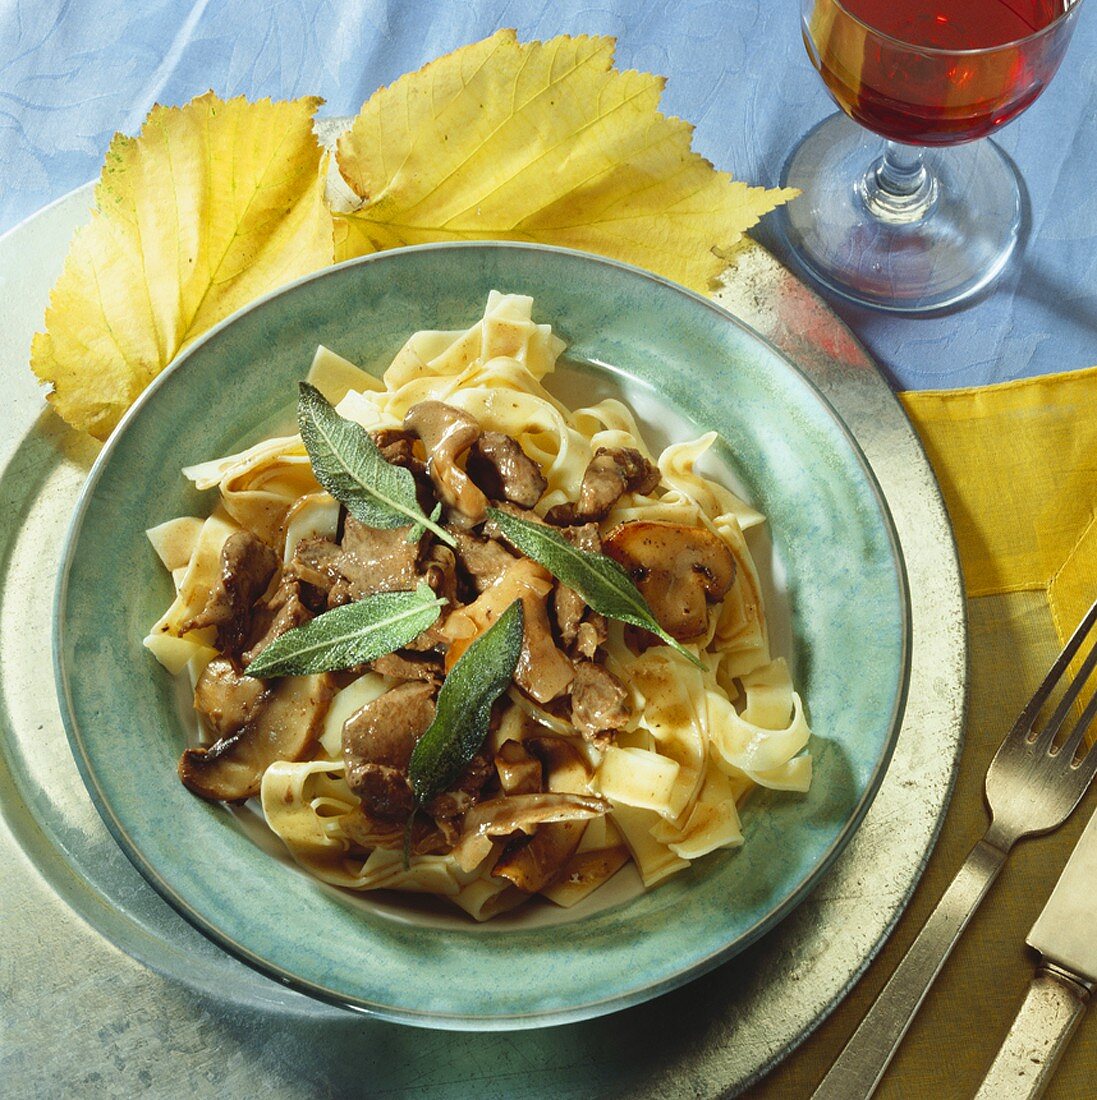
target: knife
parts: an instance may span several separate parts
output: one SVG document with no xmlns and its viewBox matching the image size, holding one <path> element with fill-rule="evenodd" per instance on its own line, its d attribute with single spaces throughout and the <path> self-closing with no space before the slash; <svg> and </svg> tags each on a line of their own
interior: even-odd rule
<svg viewBox="0 0 1097 1100">
<path fill-rule="evenodd" d="M 1097 984 L 1097 812 L 1088 823 L 1048 901 L 1025 941 L 1041 955 L 1041 962 L 1020 1009 L 974 1100 L 1018 1100 L 1042 1096 Z"/>
</svg>

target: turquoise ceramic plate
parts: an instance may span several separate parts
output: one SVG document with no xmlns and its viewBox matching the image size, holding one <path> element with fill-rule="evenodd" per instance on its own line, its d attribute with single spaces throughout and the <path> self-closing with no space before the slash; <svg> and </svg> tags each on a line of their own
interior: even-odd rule
<svg viewBox="0 0 1097 1100">
<path fill-rule="evenodd" d="M 804 898 L 858 826 L 883 776 L 899 726 L 908 675 L 909 619 L 902 559 L 883 499 L 859 450 L 824 399 L 773 347 L 707 300 L 635 269 L 572 252 L 519 244 L 434 245 L 387 253 L 327 270 L 270 296 L 220 325 L 155 381 L 105 447 L 86 484 L 73 521 L 56 595 L 55 654 L 58 690 L 71 745 L 98 809 L 129 858 L 170 904 L 227 950 L 269 975 L 314 996 L 416 1025 L 474 1029 L 535 1027 L 598 1015 L 653 997 L 718 964 L 763 934 Z M 491 288 L 534 295 L 535 319 L 552 323 L 570 347 L 554 387 L 570 403 L 618 392 L 636 407 L 655 444 L 715 428 L 725 443 L 718 462 L 771 522 L 754 547 L 767 591 L 776 651 L 789 656 L 814 729 L 815 780 L 808 796 L 764 792 L 751 799 L 743 815 L 746 843 L 740 851 L 715 853 L 647 894 L 624 872 L 574 911 L 542 907 L 477 926 L 460 914 L 387 897 L 342 893 L 303 874 L 263 835 L 251 813 L 209 805 L 183 790 L 175 766 L 192 726 L 186 695 L 143 649 L 140 640 L 171 598 L 170 584 L 144 536 L 145 529 L 175 515 L 208 513 L 212 501 L 180 477 L 179 467 L 237 449 L 291 424 L 295 391 L 319 342 L 378 372 L 413 330 L 465 327 L 477 318 Z"/>
</svg>

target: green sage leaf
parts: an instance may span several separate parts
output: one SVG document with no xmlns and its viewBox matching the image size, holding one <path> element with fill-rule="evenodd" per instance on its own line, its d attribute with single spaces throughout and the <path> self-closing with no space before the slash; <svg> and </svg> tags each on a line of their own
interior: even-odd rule
<svg viewBox="0 0 1097 1100">
<path fill-rule="evenodd" d="M 521 600 L 515 600 L 492 626 L 469 646 L 447 675 L 439 692 L 434 719 L 415 746 L 409 762 L 409 781 L 418 805 L 422 806 L 456 779 L 482 746 L 488 731 L 492 704 L 511 682 L 521 652 L 524 633 L 524 617 Z"/>
<path fill-rule="evenodd" d="M 584 550 L 572 544 L 558 531 L 548 525 L 525 520 L 495 508 L 488 508 L 488 514 L 500 532 L 518 551 L 542 566 L 560 581 L 576 591 L 593 610 L 608 617 L 645 629 L 655 634 L 699 667 L 704 667 L 700 659 L 682 645 L 658 623 L 644 597 L 623 568 L 609 556 Z"/>
<path fill-rule="evenodd" d="M 408 470 L 387 462 L 367 431 L 359 425 L 339 415 L 318 390 L 307 382 L 300 382 L 298 419 L 301 435 L 317 480 L 333 496 L 360 522 L 373 528 L 390 529 L 412 524 L 431 530 L 441 541 L 453 546 L 454 538 L 434 520 L 424 514 L 418 503 L 414 478 Z"/>
<path fill-rule="evenodd" d="M 422 523 L 417 523 L 409 529 L 406 539 L 407 543 L 417 542 L 423 535 L 425 528 Z M 436 521 L 440 518 L 442 511 L 442 503 L 438 502 L 435 506 L 430 515 L 430 520 Z"/>
<path fill-rule="evenodd" d="M 437 596 L 427 584 L 421 583 L 415 591 L 379 593 L 323 613 L 302 626 L 289 630 L 265 647 L 246 668 L 247 675 L 259 678 L 311 674 L 342 669 L 370 661 L 399 649 L 435 623 L 446 600 Z"/>
</svg>

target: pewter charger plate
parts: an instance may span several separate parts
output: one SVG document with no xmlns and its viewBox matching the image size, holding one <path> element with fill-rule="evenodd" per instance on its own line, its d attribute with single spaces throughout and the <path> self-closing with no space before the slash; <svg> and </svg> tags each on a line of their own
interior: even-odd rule
<svg viewBox="0 0 1097 1100">
<path fill-rule="evenodd" d="M 474 1088 L 485 1096 L 606 1094 L 693 1095 L 738 1090 L 804 1038 L 854 981 L 901 912 L 936 837 L 959 749 L 964 651 L 961 586 L 945 514 L 925 459 L 886 385 L 835 319 L 770 258 L 756 248 L 741 254 L 723 302 L 776 342 L 813 377 L 846 419 L 869 457 L 891 506 L 910 573 L 914 628 L 913 667 L 907 713 L 891 769 L 862 829 L 816 893 L 759 945 L 696 983 L 651 1003 L 595 1022 L 507 1036 L 430 1034 L 352 1018 L 282 990 L 221 954 L 176 917 L 137 877 L 100 824 L 75 772 L 49 689 L 49 604 L 60 539 L 93 450 L 47 415 L 25 366 L 26 350 L 72 228 L 84 219 L 91 193 L 85 188 L 43 212 L 0 242 L 0 270 L 8 273 L 5 294 L 17 320 L 5 333 L 4 381 L 15 396 L 13 429 L 0 447 L 0 502 L 14 520 L 0 534 L 3 762 L 0 778 L 8 831 L 0 832 L 0 850 L 9 857 L 7 943 L 22 943 L 19 991 L 8 1008 L 23 1017 L 51 1020 L 9 1063 L 17 1082 L 75 1083 L 90 1065 L 110 1066 L 119 1046 L 135 1052 L 125 1064 L 138 1082 L 168 1046 L 212 1043 L 220 1055 L 196 1081 L 198 1094 L 223 1093 L 262 1080 L 274 1095 L 295 1091 L 297 1077 L 339 1090 L 367 1084 L 370 1094 L 450 1095 Z M 95 933 L 73 921 L 59 897 L 112 942 L 175 981 L 166 984 L 111 951 Z M 78 1011 L 56 1012 L 76 984 L 86 989 Z M 41 980 L 64 957 L 67 982 Z M 256 1045 L 257 1033 L 292 1035 L 286 1042 Z"/>
</svg>

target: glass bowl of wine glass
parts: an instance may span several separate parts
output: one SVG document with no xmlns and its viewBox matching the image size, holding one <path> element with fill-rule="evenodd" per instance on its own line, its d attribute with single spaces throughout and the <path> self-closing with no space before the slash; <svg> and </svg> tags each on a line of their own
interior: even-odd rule
<svg viewBox="0 0 1097 1100">
<path fill-rule="evenodd" d="M 802 0 L 803 37 L 810 57 L 842 112 L 823 121 L 800 142 L 785 166 L 782 185 L 801 189 L 802 196 L 783 210 L 782 223 L 789 245 L 810 273 L 833 292 L 856 303 L 902 312 L 932 311 L 955 305 L 985 289 L 1001 272 L 1017 246 L 1022 224 L 1022 188 L 1014 163 L 988 137 L 1031 105 L 1055 75 L 1069 42 L 1082 0 Z"/>
</svg>

